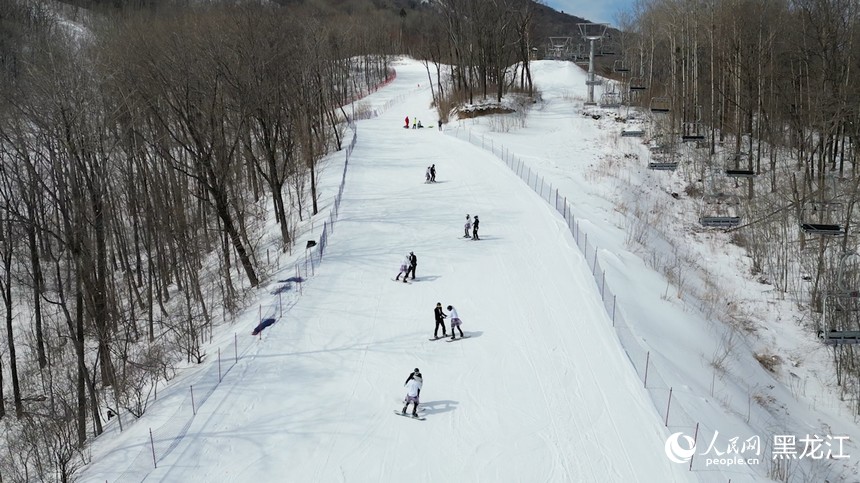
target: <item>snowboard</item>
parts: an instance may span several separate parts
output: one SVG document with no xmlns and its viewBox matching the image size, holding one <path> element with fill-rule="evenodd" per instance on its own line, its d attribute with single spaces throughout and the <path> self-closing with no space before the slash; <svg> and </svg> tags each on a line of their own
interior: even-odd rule
<svg viewBox="0 0 860 483">
<path fill-rule="evenodd" d="M 394 413 L 399 416 L 404 417 L 411 419 L 415 419 L 420 421 L 424 421 L 427 419 L 424 417 L 420 417 L 422 416 L 415 417 L 410 414 L 411 413 L 402 414 L 401 411 L 395 410 L 394 409 Z"/>
<path fill-rule="evenodd" d="M 449 338 L 445 341 L 448 342 L 452 342 L 460 340 L 467 338 L 469 338 L 471 337 L 467 335 L 454 339 Z"/>
<path fill-rule="evenodd" d="M 400 283 L 404 283 L 403 280 L 391 279 L 392 281 Z M 407 281 L 406 283 L 412 283 L 408 281 Z"/>
<path fill-rule="evenodd" d="M 447 338 L 447 337 L 442 336 L 444 337 L 439 337 L 427 339 L 430 341 L 435 341 L 440 339 Z"/>
</svg>

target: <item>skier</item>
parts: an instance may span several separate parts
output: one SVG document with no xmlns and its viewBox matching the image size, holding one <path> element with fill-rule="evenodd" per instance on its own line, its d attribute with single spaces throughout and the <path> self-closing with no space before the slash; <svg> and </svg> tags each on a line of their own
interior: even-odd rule
<svg viewBox="0 0 860 483">
<path fill-rule="evenodd" d="M 441 119 L 439 119 L 438 122 L 438 130 L 441 131 L 442 131 L 442 124 L 443 124 Z"/>
<path fill-rule="evenodd" d="M 415 273 L 417 266 L 417 256 L 414 255 L 414 252 L 410 252 L 408 259 L 409 259 L 409 266 L 406 273 L 404 277 L 404 282 L 411 272 L 413 281 L 415 278 Z"/>
<path fill-rule="evenodd" d="M 479 240 L 478 234 L 479 226 L 479 220 L 478 215 L 474 215 L 474 220 L 472 226 L 473 230 L 472 237 L 473 240 Z"/>
<path fill-rule="evenodd" d="M 442 312 L 443 311 L 441 303 L 437 303 L 434 312 L 434 316 L 436 324 L 434 331 L 434 338 L 439 338 L 438 333 L 438 329 L 441 327 L 443 331 L 443 337 L 447 337 L 446 328 L 444 323 L 444 319 L 448 316 Z"/>
<path fill-rule="evenodd" d="M 428 166 L 425 173 L 425 183 L 430 183 L 431 181 L 431 168 Z"/>
<path fill-rule="evenodd" d="M 403 283 L 407 283 L 407 279 L 406 274 L 408 273 L 408 269 L 410 262 L 408 254 L 405 259 L 401 263 L 399 272 L 394 281 L 400 281 L 399 277 L 403 274 L 404 276 Z"/>
<path fill-rule="evenodd" d="M 430 181 L 434 183 L 436 182 L 436 171 L 435 164 L 432 164 L 430 168 L 430 172 L 431 176 Z"/>
<path fill-rule="evenodd" d="M 448 305 L 447 309 L 451 318 L 451 322 L 450 323 L 452 331 L 451 339 L 455 341 L 455 327 L 460 333 L 462 339 L 464 336 L 462 329 L 460 327 L 461 321 L 456 310 L 452 305 Z"/>
<path fill-rule="evenodd" d="M 412 417 L 418 417 L 417 410 L 419 402 L 419 396 L 423 383 L 420 373 L 416 373 L 412 379 L 408 379 L 405 385 L 407 392 L 403 408 L 401 414 L 405 415 L 409 404 L 412 402 L 413 406 Z"/>
<path fill-rule="evenodd" d="M 405 119 L 405 124 L 404 128 L 409 128 L 409 118 L 407 115 Z"/>
<path fill-rule="evenodd" d="M 466 220 L 464 226 L 465 229 L 464 234 L 464 238 L 469 238 L 470 236 L 471 223 L 470 216 L 468 213 L 466 216 Z"/>
</svg>

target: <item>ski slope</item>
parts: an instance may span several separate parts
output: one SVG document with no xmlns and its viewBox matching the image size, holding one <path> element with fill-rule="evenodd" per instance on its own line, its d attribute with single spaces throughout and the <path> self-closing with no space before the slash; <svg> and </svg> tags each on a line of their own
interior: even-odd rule
<svg viewBox="0 0 860 483">
<path fill-rule="evenodd" d="M 409 93 L 405 100 L 378 118 L 358 123 L 358 142 L 351 159 L 340 217 L 323 264 L 305 288 L 303 297 L 199 410 L 186 435 L 146 481 L 692 481 L 692 475 L 664 457 L 662 424 L 617 341 L 588 268 L 561 218 L 491 154 L 432 128 L 402 129 L 405 115 L 434 126 L 430 91 L 417 86 L 427 80 L 421 64 L 409 61 L 398 66 L 398 79 L 370 100 L 377 103 Z M 457 306 L 470 339 L 429 341 L 434 325 L 432 310 L 437 302 Z M 421 369 L 425 381 L 421 396 L 426 422 L 398 417 L 391 412 L 401 407 L 404 379 L 415 366 Z M 410 285 L 392 282 L 401 260 L 411 250 L 418 256 L 417 281 Z M 466 213 L 481 216 L 480 242 L 462 239 L 462 225 Z M 423 184 L 424 170 L 435 162 L 438 184 Z"/>
</svg>

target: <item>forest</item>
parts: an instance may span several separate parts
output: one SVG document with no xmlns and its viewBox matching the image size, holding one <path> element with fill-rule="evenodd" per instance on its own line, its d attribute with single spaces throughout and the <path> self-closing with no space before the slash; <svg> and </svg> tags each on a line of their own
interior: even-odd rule
<svg viewBox="0 0 860 483">
<path fill-rule="evenodd" d="M 439 119 L 454 117 L 461 105 L 510 95 L 539 96 L 528 64 L 549 35 L 536 22 L 537 5 L 527 0 L 446 0 L 398 5 L 377 1 L 246 3 L 121 2 L 84 4 L 0 0 L 0 289 L 5 327 L 0 359 L 0 421 L 5 429 L 0 458 L 0 481 L 74 481 L 76 471 L 88 461 L 87 444 L 101 433 L 109 413 L 142 416 L 153 385 L 171 380 L 179 364 L 204 362 L 206 337 L 246 306 L 274 270 L 259 241 L 268 218 L 278 225 L 280 250 L 290 253 L 296 244 L 296 225 L 318 212 L 317 163 L 341 149 L 350 114 L 344 107 L 390 77 L 392 57 L 406 53 L 425 62 Z M 688 196 L 701 200 L 701 220 L 718 217 L 754 260 L 754 277 L 779 289 L 809 315 L 810 337 L 860 330 L 857 294 L 860 271 L 853 233 L 858 180 L 854 142 L 860 134 L 860 109 L 853 97 L 860 88 L 851 68 L 860 67 L 860 11 L 849 0 L 649 0 L 625 15 L 613 36 L 619 60 L 601 73 L 617 80 L 625 103 L 650 113 L 660 158 L 679 161 Z M 845 396 L 860 410 L 860 362 L 851 344 L 835 344 L 834 362 Z"/>
</svg>

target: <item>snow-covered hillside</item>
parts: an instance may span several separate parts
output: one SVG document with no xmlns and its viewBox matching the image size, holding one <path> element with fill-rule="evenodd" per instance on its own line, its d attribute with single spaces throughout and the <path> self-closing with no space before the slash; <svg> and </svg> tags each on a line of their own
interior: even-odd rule
<svg viewBox="0 0 860 483">
<path fill-rule="evenodd" d="M 338 222 L 328 239 L 327 254 L 294 306 L 258 339 L 192 415 L 168 397 L 154 403 L 142 419 L 100 439 L 93 448 L 93 462 L 82 474 L 83 481 L 118 481 L 130 473 L 150 481 L 574 481 L 579 482 L 760 481 L 772 468 L 773 435 L 850 436 L 841 452 L 852 457 L 820 461 L 808 456 L 790 463 L 795 476 L 850 478 L 860 430 L 820 386 L 789 387 L 752 358 L 765 344 L 778 353 L 783 342 L 808 362 L 792 373 L 804 381 L 826 369 L 826 353 L 791 323 L 789 305 L 769 295 L 765 286 L 743 285 L 751 303 L 761 303 L 761 324 L 785 333 L 781 338 L 727 339 L 727 331 L 643 260 L 649 248 L 630 242 L 632 206 L 652 207 L 665 195 L 668 174 L 654 174 L 623 154 L 640 152 L 639 140 L 619 139 L 620 127 L 580 115 L 585 75 L 573 64 L 543 61 L 533 66 L 543 97 L 521 128 L 510 128 L 500 119 L 480 118 L 437 128 L 402 129 L 404 116 L 435 126 L 423 64 L 406 59 L 397 65 L 398 79 L 362 103 L 389 107 L 380 117 L 357 122 L 358 140 L 351 157 Z M 736 290 L 744 284 L 742 255 L 719 242 L 719 235 L 678 231 L 677 243 L 690 253 L 709 258 Z M 496 154 L 528 165 L 567 198 L 591 251 L 581 252 L 562 215 L 533 191 Z M 750 466 L 706 465 L 738 437 L 738 446 L 756 434 L 762 441 L 761 462 Z M 435 303 L 457 307 L 468 339 L 431 341 Z M 403 382 L 415 366 L 425 375 L 421 399 L 425 422 L 397 416 L 404 395 Z M 693 437 L 696 422 L 701 426 L 692 472 L 687 459 L 677 464 L 666 455 L 667 438 L 677 431 Z M 167 443 L 171 450 L 153 468 L 149 428 L 175 418 L 185 431 Z M 417 280 L 409 285 L 392 281 L 402 259 L 412 250 L 418 257 Z M 480 242 L 462 238 L 465 214 L 481 216 Z M 604 302 L 608 286 L 616 297 L 614 306 L 627 325 L 616 328 Z M 323 176 L 339 177 L 344 157 L 332 155 Z M 424 171 L 431 163 L 436 165 L 438 184 L 424 184 Z M 261 290 L 259 304 L 270 305 L 276 296 Z M 257 315 L 256 308 L 243 317 L 249 332 Z M 595 283 L 594 255 L 606 277 Z M 648 388 L 642 383 L 645 357 L 650 371 Z M 173 384 L 194 385 L 193 372 Z M 683 209 L 676 207 L 672 219 L 683 225 Z M 664 408 L 673 389 L 667 429 Z"/>
</svg>

